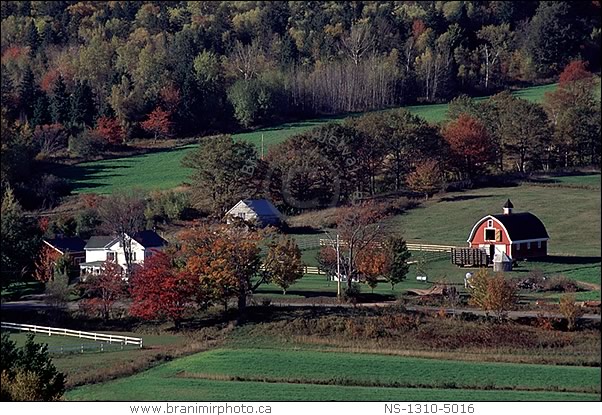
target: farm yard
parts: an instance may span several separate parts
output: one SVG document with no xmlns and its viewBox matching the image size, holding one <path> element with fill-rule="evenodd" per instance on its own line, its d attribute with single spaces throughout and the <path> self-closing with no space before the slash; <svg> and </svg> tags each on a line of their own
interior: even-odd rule
<svg viewBox="0 0 602 415">
<path fill-rule="evenodd" d="M 136 188 L 144 190 L 161 190 L 175 188 L 188 180 L 191 170 L 181 165 L 181 159 L 196 145 L 187 145 L 179 148 L 160 150 L 141 155 L 82 163 L 71 166 L 63 166 L 56 170 L 57 175 L 66 179 L 71 183 L 73 193 L 90 193 L 109 194 L 115 191 Z M 271 146 L 279 143 L 291 136 L 305 132 L 313 128 L 332 122 L 339 122 L 349 115 L 338 116 L 294 122 L 232 135 L 236 139 L 244 140 L 255 144 L 260 150 L 262 135 L 266 151 Z M 430 122 L 436 123 L 446 120 L 448 104 L 410 105 L 406 109 Z M 537 102 L 541 102 L 546 92 L 555 90 L 556 84 L 521 89 L 514 92 L 518 97 Z M 354 116 L 361 114 L 350 114 Z"/>
</svg>

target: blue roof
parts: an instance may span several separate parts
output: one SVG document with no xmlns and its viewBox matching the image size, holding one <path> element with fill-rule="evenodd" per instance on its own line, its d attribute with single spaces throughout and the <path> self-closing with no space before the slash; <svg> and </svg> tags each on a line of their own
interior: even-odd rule
<svg viewBox="0 0 602 415">
<path fill-rule="evenodd" d="M 259 216 L 275 216 L 280 217 L 281 215 L 275 206 L 269 201 L 265 199 L 245 199 L 243 202 L 250 208 Z"/>
<path fill-rule="evenodd" d="M 69 252 L 83 252 L 86 242 L 82 239 L 78 237 L 58 237 L 60 238 L 45 239 L 46 243 L 47 243 L 56 249 L 64 253 L 68 251 Z"/>
</svg>

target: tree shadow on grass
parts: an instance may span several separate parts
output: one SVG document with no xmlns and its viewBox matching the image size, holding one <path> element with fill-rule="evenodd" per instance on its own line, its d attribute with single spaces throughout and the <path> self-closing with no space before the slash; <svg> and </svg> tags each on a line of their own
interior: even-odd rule
<svg viewBox="0 0 602 415">
<path fill-rule="evenodd" d="M 591 265 L 600 264 L 602 260 L 602 257 L 598 256 L 570 256 L 550 255 L 546 257 L 539 259 L 532 259 L 528 261 L 531 263 L 540 263 L 574 265 Z"/>
</svg>

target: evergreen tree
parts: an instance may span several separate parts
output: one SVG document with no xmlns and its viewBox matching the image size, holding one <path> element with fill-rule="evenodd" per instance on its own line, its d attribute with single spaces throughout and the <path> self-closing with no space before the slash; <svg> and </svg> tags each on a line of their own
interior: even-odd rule
<svg viewBox="0 0 602 415">
<path fill-rule="evenodd" d="M 35 56 L 37 52 L 40 45 L 40 37 L 37 29 L 33 21 L 31 21 L 26 25 L 25 32 L 25 44 L 30 47 L 30 52 L 31 56 Z"/>
<path fill-rule="evenodd" d="M 92 91 L 87 81 L 83 81 L 78 83 L 71 97 L 70 122 L 72 126 L 91 126 L 94 124 L 95 114 L 95 108 Z"/>
<path fill-rule="evenodd" d="M 25 69 L 23 77 L 18 89 L 19 110 L 19 114 L 22 119 L 28 120 L 32 118 L 34 106 L 36 99 L 37 88 L 35 83 L 34 74 L 29 66 Z"/>
<path fill-rule="evenodd" d="M 38 90 L 36 95 L 37 97 L 34 105 L 32 118 L 31 123 L 32 127 L 40 125 L 48 124 L 52 121 L 48 110 L 49 106 L 47 95 L 44 91 Z"/>
<path fill-rule="evenodd" d="M 66 124 L 68 120 L 70 108 L 69 97 L 66 91 L 66 86 L 61 75 L 59 75 L 52 86 L 50 100 L 50 113 L 53 123 L 57 123 Z"/>
</svg>

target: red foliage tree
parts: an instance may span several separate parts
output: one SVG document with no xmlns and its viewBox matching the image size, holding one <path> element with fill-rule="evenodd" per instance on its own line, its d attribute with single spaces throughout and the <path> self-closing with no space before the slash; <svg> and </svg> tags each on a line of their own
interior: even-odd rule
<svg viewBox="0 0 602 415">
<path fill-rule="evenodd" d="M 164 108 L 171 113 L 175 112 L 180 102 L 181 98 L 180 90 L 172 84 L 168 85 L 163 87 L 160 91 L 160 95 L 163 109 Z"/>
<path fill-rule="evenodd" d="M 62 255 L 54 249 L 49 246 L 45 244 L 40 251 L 39 255 L 35 262 L 34 278 L 39 281 L 45 283 L 52 280 L 54 274 L 54 270 L 56 262 Z"/>
<path fill-rule="evenodd" d="M 127 293 L 126 284 L 123 278 L 123 269 L 116 262 L 107 261 L 101 265 L 100 273 L 88 275 L 83 283 L 84 289 L 84 298 L 82 301 L 83 309 L 93 310 L 105 320 L 110 318 L 115 302 L 125 297 Z"/>
<path fill-rule="evenodd" d="M 584 79 L 591 79 L 593 76 L 593 74 L 587 70 L 587 66 L 585 62 L 581 60 L 576 60 L 571 62 L 566 66 L 562 72 L 559 77 L 559 83 L 562 87 L 568 83 Z"/>
<path fill-rule="evenodd" d="M 163 252 L 157 252 L 145 261 L 144 266 L 135 272 L 130 281 L 131 286 L 130 291 L 132 298 L 132 304 L 130 310 L 131 315 L 148 320 L 162 318 L 167 318 L 173 321 L 178 329 L 182 320 L 194 309 L 196 304 L 195 300 L 198 287 L 198 280 L 185 270 L 177 268 L 171 255 Z"/>
<path fill-rule="evenodd" d="M 126 134 L 123 128 L 120 123 L 116 118 L 104 117 L 100 117 L 97 121 L 96 130 L 97 134 L 103 139 L 107 142 L 111 144 L 118 144 L 124 141 Z"/>
<path fill-rule="evenodd" d="M 472 176 L 480 168 L 481 168 L 489 162 L 494 160 L 495 154 L 495 146 L 486 129 L 481 123 L 472 117 L 466 114 L 461 114 L 458 119 L 449 123 L 443 130 L 443 135 L 450 147 L 452 154 L 454 164 L 462 170 L 460 171 Z"/>
<path fill-rule="evenodd" d="M 140 124 L 143 129 L 148 132 L 153 134 L 155 143 L 159 134 L 166 136 L 170 136 L 173 124 L 170 119 L 171 113 L 162 109 L 158 107 L 150 113 L 147 120 Z"/>
</svg>

